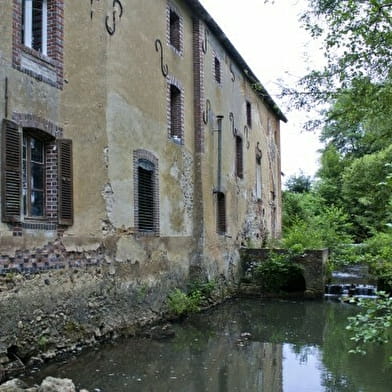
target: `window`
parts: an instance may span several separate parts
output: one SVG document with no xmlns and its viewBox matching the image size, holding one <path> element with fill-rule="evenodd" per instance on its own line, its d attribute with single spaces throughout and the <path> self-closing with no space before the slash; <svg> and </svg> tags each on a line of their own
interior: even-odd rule
<svg viewBox="0 0 392 392">
<path fill-rule="evenodd" d="M 181 144 L 183 140 L 183 120 L 182 116 L 183 110 L 183 99 L 181 90 L 177 86 L 173 84 L 169 84 L 170 93 L 170 106 L 169 110 L 170 112 L 169 136 L 176 142 Z"/>
<path fill-rule="evenodd" d="M 180 32 L 180 18 L 179 16 L 174 10 L 170 9 L 170 43 L 176 50 L 180 51 L 181 47 Z"/>
<path fill-rule="evenodd" d="M 262 173 L 261 160 L 261 156 L 259 155 L 257 156 L 256 157 L 256 197 L 258 201 L 262 200 Z"/>
<path fill-rule="evenodd" d="M 7 222 L 22 222 L 33 219 L 45 220 L 51 222 L 55 221 L 63 225 L 71 225 L 73 221 L 72 172 L 72 141 L 65 139 L 57 139 L 53 136 L 39 129 L 27 127 L 22 128 L 12 121 L 4 120 L 2 130 L 2 221 Z"/>
<path fill-rule="evenodd" d="M 64 0 L 13 0 L 13 20 L 12 27 L 13 31 L 12 38 L 12 64 L 14 68 L 50 85 L 60 89 L 63 87 L 63 81 L 64 14 Z"/>
<path fill-rule="evenodd" d="M 217 233 L 220 234 L 225 234 L 226 232 L 226 213 L 225 198 L 225 194 L 222 192 L 218 192 L 216 193 L 217 197 L 217 217 L 216 215 L 217 223 Z"/>
<path fill-rule="evenodd" d="M 214 74 L 216 82 L 220 84 L 221 82 L 221 67 L 220 60 L 215 55 L 214 60 Z"/>
<path fill-rule="evenodd" d="M 22 37 L 24 45 L 37 51 L 47 56 L 47 42 L 48 20 L 48 13 L 47 0 L 23 0 L 22 23 Z"/>
<path fill-rule="evenodd" d="M 237 177 L 242 178 L 243 178 L 243 142 L 241 137 L 236 135 L 235 140 L 235 172 Z"/>
<path fill-rule="evenodd" d="M 32 131 L 25 131 L 23 135 L 22 174 L 23 211 L 23 215 L 29 217 L 45 217 L 45 159 L 44 142 L 31 135 Z"/>
<path fill-rule="evenodd" d="M 148 234 L 159 235 L 159 197 L 158 174 L 158 161 L 150 152 L 143 150 L 137 150 L 134 152 L 135 194 L 135 224 L 138 232 Z"/>
<path fill-rule="evenodd" d="M 251 128 L 252 124 L 252 114 L 251 103 L 248 101 L 246 101 L 246 118 L 248 127 Z"/>
</svg>

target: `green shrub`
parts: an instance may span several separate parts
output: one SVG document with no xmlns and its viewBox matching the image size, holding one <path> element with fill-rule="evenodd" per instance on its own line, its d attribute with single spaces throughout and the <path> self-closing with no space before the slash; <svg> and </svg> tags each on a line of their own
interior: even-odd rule
<svg viewBox="0 0 392 392">
<path fill-rule="evenodd" d="M 260 285 L 264 292 L 268 292 L 275 293 L 283 291 L 294 291 L 290 289 L 297 280 L 302 278 L 303 270 L 301 266 L 293 262 L 291 254 L 279 253 L 271 252 L 271 253 L 267 260 L 256 265 L 254 272 L 254 278 Z"/>
<path fill-rule="evenodd" d="M 371 343 L 386 344 L 391 340 L 392 334 L 392 297 L 390 297 L 384 292 L 378 292 L 379 298 L 375 299 L 360 299 L 357 301 L 358 305 L 362 308 L 362 312 L 353 317 L 349 317 L 349 325 L 345 328 L 353 333 L 351 340 L 355 342 L 356 346 L 353 350 L 350 350 L 351 353 L 355 353 L 366 354 L 366 344 Z M 392 356 L 388 359 L 392 362 Z"/>
<path fill-rule="evenodd" d="M 363 256 L 363 260 L 369 264 L 370 272 L 375 276 L 378 281 L 379 289 L 392 293 L 392 230 L 389 231 L 376 233 L 369 239 L 365 243 L 365 253 Z"/>
<path fill-rule="evenodd" d="M 200 306 L 204 298 L 202 294 L 199 290 L 195 290 L 188 294 L 177 288 L 169 293 L 168 298 L 168 306 L 171 312 L 177 315 L 182 315 L 190 313 L 200 311 Z"/>
</svg>

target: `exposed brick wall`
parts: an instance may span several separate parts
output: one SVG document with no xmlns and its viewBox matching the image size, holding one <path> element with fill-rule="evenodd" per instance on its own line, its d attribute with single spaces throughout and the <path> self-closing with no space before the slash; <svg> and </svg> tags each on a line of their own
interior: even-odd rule
<svg viewBox="0 0 392 392">
<path fill-rule="evenodd" d="M 203 113 L 206 109 L 204 101 L 204 54 L 202 49 L 204 36 L 205 38 L 204 27 L 199 19 L 193 19 L 193 56 L 194 92 L 194 112 L 195 138 L 196 152 L 204 153 L 204 136 Z"/>
<path fill-rule="evenodd" d="M 17 272 L 26 274 L 35 273 L 47 270 L 73 268 L 99 265 L 104 263 L 105 259 L 104 250 L 100 248 L 95 251 L 83 252 L 68 252 L 59 239 L 58 239 L 40 248 L 25 249 L 17 250 L 14 255 L 0 253 L 0 275 Z"/>
<path fill-rule="evenodd" d="M 63 48 L 64 26 L 64 0 L 48 0 L 48 20 L 47 43 L 47 56 L 31 48 L 26 47 L 23 43 L 22 30 L 22 20 L 23 4 L 22 0 L 13 0 L 13 67 L 37 79 L 60 89 L 63 87 Z M 28 55 L 29 61 L 34 62 L 38 68 L 42 67 L 45 71 L 41 73 L 22 66 L 22 54 Z M 51 79 L 46 76 L 48 71 L 56 74 L 56 80 Z"/>
<path fill-rule="evenodd" d="M 160 201 L 159 178 L 159 162 L 157 157 L 149 151 L 140 149 L 138 150 L 134 150 L 133 155 L 133 164 L 134 186 L 134 223 L 135 227 L 139 234 L 144 235 L 154 235 L 159 236 L 160 230 Z M 138 183 L 139 185 L 138 176 L 138 162 L 140 159 L 144 159 L 150 162 L 154 165 L 153 182 L 154 180 L 153 186 L 154 190 L 153 195 L 153 204 L 154 214 L 153 212 L 154 220 L 153 224 L 154 228 L 152 233 L 140 231 L 138 226 L 139 206 Z"/>
<path fill-rule="evenodd" d="M 168 137 L 178 144 L 184 144 L 184 127 L 185 121 L 184 114 L 185 110 L 184 93 L 184 89 L 180 81 L 173 76 L 168 74 L 167 78 L 167 121 Z M 172 102 L 173 97 L 172 90 L 172 86 L 175 86 L 180 92 L 179 96 L 175 98 L 177 102 Z M 175 122 L 173 125 L 173 120 Z"/>
<path fill-rule="evenodd" d="M 46 156 L 46 166 L 45 164 L 46 172 L 46 199 L 45 204 L 46 216 L 49 222 L 57 222 L 58 214 L 58 160 L 58 156 L 55 142 L 47 143 L 45 152 Z"/>
</svg>

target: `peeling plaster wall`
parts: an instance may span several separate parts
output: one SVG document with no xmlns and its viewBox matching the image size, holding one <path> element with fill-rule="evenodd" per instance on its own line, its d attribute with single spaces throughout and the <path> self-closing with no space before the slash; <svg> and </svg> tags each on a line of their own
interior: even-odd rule
<svg viewBox="0 0 392 392">
<path fill-rule="evenodd" d="M 204 98 L 211 101 L 210 121 L 204 128 L 204 153 L 198 153 L 195 141 L 195 104 L 193 32 L 194 16 L 182 0 L 172 0 L 183 21 L 183 52 L 179 55 L 167 42 L 167 0 L 152 1 L 134 0 L 131 6 L 123 0 L 124 13 L 120 19 L 117 13 L 115 30 L 111 36 L 105 28 L 106 16 L 112 22 L 113 1 L 66 2 L 64 38 L 64 85 L 61 91 L 12 68 L 12 25 L 3 21 L 12 20 L 12 2 L 0 2 L 0 14 L 4 16 L 0 25 L 0 47 L 0 118 L 5 118 L 4 79 L 8 76 L 10 93 L 9 112 L 33 113 L 63 128 L 64 137 L 73 140 L 74 200 L 74 224 L 58 234 L 56 230 L 23 230 L 22 237 L 13 237 L 12 228 L 0 222 L 0 276 L 18 271 L 32 275 L 20 275 L 19 294 L 8 288 L 0 289 L 0 307 L 6 308 L 9 299 L 16 309 L 6 324 L 0 324 L 0 339 L 6 335 L 7 344 L 14 344 L 7 334 L 21 321 L 24 327 L 18 330 L 16 345 L 37 344 L 36 329 L 24 326 L 35 322 L 22 315 L 30 305 L 42 311 L 43 318 L 51 319 L 53 311 L 46 300 L 39 301 L 40 293 L 51 293 L 53 303 L 73 322 L 85 322 L 85 326 L 97 339 L 103 330 L 113 331 L 135 321 L 145 311 L 155 317 L 160 312 L 169 288 L 183 287 L 194 271 L 209 279 L 217 279 L 230 285 L 239 279 L 239 247 L 248 245 L 260 246 L 267 236 L 279 236 L 281 219 L 279 121 L 255 91 L 212 33 L 208 35 L 208 48 L 204 58 Z M 154 155 L 159 163 L 159 236 L 143 236 L 135 230 L 134 201 L 134 151 L 142 149 Z M 216 115 L 224 115 L 222 135 L 222 187 L 226 197 L 227 233 L 223 235 L 216 234 L 216 197 L 213 192 L 217 184 L 217 150 Z M 183 145 L 169 138 L 168 119 L 168 81 L 177 81 L 183 94 Z M 234 117 L 234 125 L 243 139 L 244 179 L 235 177 L 235 141 L 229 116 L 230 111 Z M 256 146 L 262 151 L 262 199 L 256 200 Z M 213 76 L 214 52 L 221 60 L 222 82 L 219 87 Z M 252 126 L 246 136 L 246 99 L 252 103 Z M 150 300 L 141 303 L 136 296 L 147 287 Z M 162 42 L 162 61 L 155 47 L 156 38 Z M 35 283 L 34 300 L 29 302 L 29 292 Z M 162 75 L 162 65 L 168 66 L 168 77 Z M 64 326 L 55 321 L 60 336 Z M 97 306 L 88 307 L 90 297 Z M 45 273 L 50 284 L 47 288 Z"/>
</svg>

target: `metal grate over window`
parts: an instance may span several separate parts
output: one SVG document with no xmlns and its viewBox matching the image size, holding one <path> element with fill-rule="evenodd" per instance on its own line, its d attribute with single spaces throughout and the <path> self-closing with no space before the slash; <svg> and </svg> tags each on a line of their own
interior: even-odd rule
<svg viewBox="0 0 392 392">
<path fill-rule="evenodd" d="M 236 136 L 235 140 L 236 152 L 235 157 L 236 161 L 235 164 L 236 176 L 240 178 L 243 178 L 243 142 L 241 137 L 240 136 Z"/>
<path fill-rule="evenodd" d="M 221 82 L 221 65 L 219 60 L 216 56 L 214 59 L 214 60 L 215 80 L 220 84 Z"/>
<path fill-rule="evenodd" d="M 223 192 L 219 192 L 215 195 L 217 195 L 217 233 L 220 234 L 225 234 L 226 232 L 226 212 L 225 199 L 225 195 Z"/>
<path fill-rule="evenodd" d="M 138 175 L 138 229 L 141 231 L 154 232 L 155 226 L 154 185 L 154 175 L 155 167 L 151 162 L 143 159 L 139 159 L 137 171 Z"/>
</svg>

